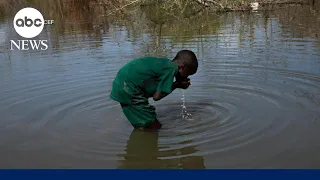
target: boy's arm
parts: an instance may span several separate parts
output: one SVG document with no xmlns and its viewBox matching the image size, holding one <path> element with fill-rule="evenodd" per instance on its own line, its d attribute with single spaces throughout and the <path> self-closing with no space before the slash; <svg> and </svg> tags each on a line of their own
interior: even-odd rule
<svg viewBox="0 0 320 180">
<path fill-rule="evenodd" d="M 177 88 L 184 88 L 184 89 L 188 87 L 190 83 L 187 78 L 185 81 L 179 81 L 173 82 L 174 77 L 177 72 L 176 70 L 176 66 L 165 66 L 159 69 L 159 71 L 158 76 L 159 74 L 159 80 L 158 86 L 156 91 L 153 95 L 153 100 L 157 101 L 165 97 Z"/>
<path fill-rule="evenodd" d="M 167 96 L 169 93 L 162 92 L 160 91 L 156 91 L 153 96 L 153 100 L 156 101 L 157 101 Z M 173 82 L 171 89 L 171 92 L 175 90 L 175 89 L 179 87 L 176 86 L 178 86 L 177 82 Z"/>
<path fill-rule="evenodd" d="M 187 78 L 186 80 L 179 82 L 177 82 L 177 81 L 172 84 L 171 88 L 171 92 L 173 92 L 176 88 L 187 89 L 189 87 L 190 83 L 190 79 Z M 160 91 L 156 91 L 153 96 L 153 98 L 156 102 L 157 101 L 167 96 L 169 93 L 162 92 Z"/>
</svg>

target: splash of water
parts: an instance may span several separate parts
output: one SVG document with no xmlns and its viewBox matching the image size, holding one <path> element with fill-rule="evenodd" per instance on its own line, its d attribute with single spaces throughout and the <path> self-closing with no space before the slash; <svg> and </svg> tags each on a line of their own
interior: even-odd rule
<svg viewBox="0 0 320 180">
<path fill-rule="evenodd" d="M 186 120 L 190 121 L 194 120 L 192 114 L 188 113 L 187 110 L 185 103 L 185 95 L 184 90 L 180 90 L 182 91 L 182 96 L 181 101 L 182 99 L 182 103 L 181 107 L 182 105 L 182 110 L 180 114 L 180 118 L 181 117 Z"/>
</svg>

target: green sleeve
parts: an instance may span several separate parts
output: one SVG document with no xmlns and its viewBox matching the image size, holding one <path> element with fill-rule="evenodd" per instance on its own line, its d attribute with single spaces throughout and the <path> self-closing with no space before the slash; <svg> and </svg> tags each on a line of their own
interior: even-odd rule
<svg viewBox="0 0 320 180">
<path fill-rule="evenodd" d="M 172 86 L 175 74 L 177 70 L 172 66 L 167 66 L 163 68 L 161 68 L 159 75 L 160 75 L 159 80 L 160 80 L 158 84 L 157 91 L 163 92 L 168 94 L 172 92 Z"/>
</svg>

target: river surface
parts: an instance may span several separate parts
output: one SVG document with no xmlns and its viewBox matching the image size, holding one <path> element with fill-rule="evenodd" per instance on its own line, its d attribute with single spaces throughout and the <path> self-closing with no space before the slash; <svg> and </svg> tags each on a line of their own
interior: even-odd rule
<svg viewBox="0 0 320 180">
<path fill-rule="evenodd" d="M 26 51 L 10 50 L 10 40 L 17 40 L 21 39 L 12 26 L 13 17 L 1 17 L 0 25 L 0 168 L 7 168 L 320 168 L 320 50 L 319 25 L 320 17 L 317 11 L 307 7 L 281 7 L 273 11 L 243 12 L 230 12 L 212 16 L 202 15 L 191 20 L 158 25 L 148 18 L 148 12 L 133 12 L 132 20 L 95 20 L 94 14 L 88 14 L 86 20 L 50 25 L 46 25 L 44 31 L 36 38 L 49 40 L 49 49 L 45 51 Z M 199 61 L 199 68 L 197 73 L 191 77 L 191 87 L 184 91 L 178 90 L 159 102 L 150 101 L 155 107 L 163 128 L 157 132 L 146 132 L 134 130 L 124 116 L 118 103 L 109 98 L 112 82 L 118 70 L 126 63 L 135 58 L 150 55 L 172 58 L 180 49 L 191 49 L 197 54 Z M 181 117 L 181 113 L 193 117 L 191 119 Z"/>
</svg>

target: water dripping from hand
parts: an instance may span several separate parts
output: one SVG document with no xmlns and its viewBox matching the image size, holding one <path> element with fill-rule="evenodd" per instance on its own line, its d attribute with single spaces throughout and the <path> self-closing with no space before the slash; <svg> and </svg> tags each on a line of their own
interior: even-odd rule
<svg viewBox="0 0 320 180">
<path fill-rule="evenodd" d="M 182 110 L 179 116 L 183 118 L 182 119 L 189 121 L 195 120 L 194 119 L 191 113 L 188 113 L 187 110 L 185 103 L 185 95 L 184 90 L 181 90 L 182 94 L 182 99 L 181 97 L 182 103 Z"/>
</svg>

